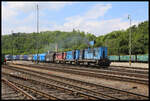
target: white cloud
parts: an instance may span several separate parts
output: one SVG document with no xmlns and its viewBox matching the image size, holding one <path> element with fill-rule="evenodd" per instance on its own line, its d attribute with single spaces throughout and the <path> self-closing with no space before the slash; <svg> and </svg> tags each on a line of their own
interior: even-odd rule
<svg viewBox="0 0 150 101">
<path fill-rule="evenodd" d="M 129 27 L 129 21 L 128 21 L 126 16 L 121 16 L 123 17 L 113 19 L 105 20 L 101 20 L 98 18 L 103 17 L 104 17 L 108 10 L 112 8 L 112 5 L 108 4 L 106 5 L 102 5 L 96 4 L 98 5 L 93 5 L 89 10 L 81 15 L 77 15 L 65 18 L 65 23 L 64 23 L 61 25 L 59 25 L 54 22 L 49 22 L 49 20 L 47 19 L 42 19 L 39 21 L 40 25 L 40 31 L 52 30 L 71 31 L 74 29 L 78 29 L 82 31 L 89 32 L 94 34 L 97 36 L 105 34 L 115 30 L 125 29 Z M 14 32 L 25 32 L 29 33 L 32 32 L 36 32 L 36 11 L 35 13 L 36 8 L 34 4 L 38 3 L 40 4 L 39 6 L 41 9 L 40 16 L 44 16 L 45 14 L 46 13 L 41 11 L 45 9 L 48 10 L 58 10 L 64 7 L 66 6 L 64 5 L 72 5 L 72 3 L 70 2 L 45 2 L 21 2 L 8 2 L 4 5 L 3 3 L 2 5 L 2 30 L 3 34 L 6 33 L 12 33 L 10 32 L 13 28 Z M 19 15 L 24 13 L 24 12 L 28 15 L 22 19 L 18 19 L 17 16 L 21 16 Z M 132 26 L 134 24 L 137 24 L 137 22 L 132 22 Z M 53 26 L 48 26 L 51 25 Z"/>
<path fill-rule="evenodd" d="M 71 31 L 73 28 L 83 30 L 81 31 L 90 32 L 95 32 L 95 31 L 100 29 L 97 29 L 101 26 L 102 27 L 104 22 L 101 22 L 96 19 L 102 16 L 104 16 L 104 15 L 111 7 L 111 5 L 110 4 L 106 5 L 101 5 L 97 4 L 97 5 L 92 6 L 92 8 L 90 9 L 81 16 L 82 15 L 71 16 L 73 17 L 67 17 L 65 20 L 67 21 L 61 26 L 55 26 L 54 29 L 60 28 L 62 31 L 64 28 L 65 32 L 67 29 L 67 31 Z"/>
<path fill-rule="evenodd" d="M 83 16 L 79 15 L 74 16 L 70 17 L 67 17 L 66 20 L 72 22 L 77 22 L 72 20 L 76 20 L 79 21 L 80 19 L 80 21 L 92 19 L 96 19 L 102 16 L 104 16 L 105 13 L 111 8 L 113 7 L 109 4 L 105 5 L 101 5 L 97 4 L 97 5 L 92 6 L 92 8 L 86 12 L 85 12 Z"/>
<path fill-rule="evenodd" d="M 71 16 L 73 17 L 68 17 L 65 19 L 66 21 L 62 27 L 65 27 L 62 29 L 73 29 L 73 28 L 82 30 L 86 32 L 90 31 L 95 30 L 96 27 L 100 25 L 101 25 L 97 19 L 98 18 L 102 16 L 104 16 L 104 15 L 111 7 L 111 5 L 110 4 L 106 5 L 101 5 L 97 4 L 97 5 L 92 6 L 92 8 L 90 9 L 81 16 L 82 15 Z M 71 28 L 68 28 L 69 27 Z"/>
<path fill-rule="evenodd" d="M 100 5 L 96 4 L 98 5 L 94 5 L 91 9 L 86 12 L 81 16 L 82 15 L 76 15 L 71 17 L 67 17 L 65 20 L 67 21 L 62 25 L 57 25 L 52 28 L 56 30 L 68 31 L 72 31 L 74 29 L 78 29 L 85 32 L 89 32 L 96 35 L 96 36 L 103 35 L 112 31 L 116 30 L 120 30 L 125 29 L 129 27 L 129 22 L 126 20 L 124 19 L 128 18 L 124 16 L 122 17 L 113 19 L 105 20 L 98 20 L 99 17 L 103 17 L 112 6 L 110 4 L 106 5 Z M 133 21 L 135 22 L 132 22 L 132 25 L 136 24 L 137 26 L 138 22 Z"/>
<path fill-rule="evenodd" d="M 92 9 L 91 9 L 86 13 L 84 18 L 89 19 L 96 19 L 101 16 L 105 16 L 104 15 L 112 6 L 110 4 L 104 5 L 100 5 L 98 4 L 94 6 L 93 5 Z"/>
<path fill-rule="evenodd" d="M 6 3 L 7 7 L 8 7 L 13 10 L 26 12 L 30 12 L 36 9 L 37 3 L 39 7 L 42 11 L 42 9 L 55 10 L 59 10 L 67 5 L 71 5 L 73 3 L 69 2 L 68 3 L 66 2 L 8 2 Z"/>
<path fill-rule="evenodd" d="M 44 3 L 44 5 L 38 5 L 42 7 L 40 8 L 51 10 L 58 10 L 64 7 L 70 3 L 61 3 L 57 2 L 59 3 L 55 2 L 57 3 Z"/>
<path fill-rule="evenodd" d="M 3 5 L 2 3 L 2 21 L 10 19 L 18 14 L 18 13 L 11 9 L 12 8 L 8 5 Z"/>
<path fill-rule="evenodd" d="M 96 35 L 96 36 L 103 35 L 112 31 L 116 30 L 120 30 L 125 29 L 129 27 L 129 22 L 127 21 L 122 21 L 125 19 L 121 18 L 115 18 L 117 19 L 103 20 L 86 20 L 82 22 L 75 24 L 77 23 L 73 23 L 71 26 L 70 22 L 66 22 L 65 24 L 61 26 L 56 26 L 52 28 L 59 30 L 60 28 L 63 31 L 72 31 L 73 27 L 74 29 L 78 29 L 82 31 L 89 32 Z M 139 23 L 135 21 L 131 23 L 133 24 L 131 25 L 136 25 Z M 77 20 L 73 21 L 76 22 L 76 21 Z M 70 23 L 70 27 L 69 25 Z"/>
<path fill-rule="evenodd" d="M 71 5 L 72 3 L 70 2 L 2 2 L 2 34 L 7 34 L 11 33 L 10 28 L 12 31 L 12 29 L 17 31 L 17 30 L 21 31 L 22 29 L 22 31 L 27 30 L 28 26 L 29 25 L 35 25 L 36 23 L 36 4 L 38 3 L 39 5 L 40 11 L 41 9 L 40 16 L 44 15 L 46 14 L 41 11 L 45 9 L 50 10 L 57 10 L 57 11 L 66 6 L 67 5 Z M 36 26 L 29 26 L 32 27 L 32 29 L 31 31 L 33 31 L 33 29 L 35 29 Z M 17 18 L 21 16 L 25 16 L 20 19 Z M 23 15 L 26 14 L 26 16 Z M 24 26 L 25 24 L 26 26 L 26 27 Z M 30 30 L 31 28 L 29 28 Z"/>
</svg>

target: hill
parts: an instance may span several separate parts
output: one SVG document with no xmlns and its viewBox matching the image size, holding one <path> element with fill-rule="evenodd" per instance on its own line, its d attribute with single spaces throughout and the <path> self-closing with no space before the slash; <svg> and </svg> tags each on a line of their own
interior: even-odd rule
<svg viewBox="0 0 150 101">
<path fill-rule="evenodd" d="M 107 46 L 108 48 L 108 54 L 111 55 L 128 54 L 129 48 L 129 43 L 128 45 L 129 39 L 129 32 L 131 29 L 132 37 L 132 54 L 148 54 L 149 36 L 149 26 L 148 21 L 143 21 L 145 22 L 142 22 L 137 26 L 134 25 L 126 30 L 123 30 L 113 31 L 105 35 L 96 37 L 96 36 L 91 33 L 80 32 L 79 30 L 73 30 L 72 32 L 52 31 L 46 31 L 38 33 L 19 33 L 19 32 L 13 35 L 4 35 L 3 34 L 1 43 L 2 49 L 2 53 L 9 54 L 11 54 L 12 52 L 12 47 L 13 45 L 13 54 L 17 55 L 18 54 L 33 54 L 37 53 L 37 49 L 39 49 L 39 53 L 43 53 L 49 51 L 47 50 L 54 51 L 56 46 L 58 47 L 58 51 L 66 51 L 74 49 L 83 49 L 88 47 L 88 42 L 95 39 L 96 43 L 94 46 L 94 47 L 103 46 Z"/>
</svg>

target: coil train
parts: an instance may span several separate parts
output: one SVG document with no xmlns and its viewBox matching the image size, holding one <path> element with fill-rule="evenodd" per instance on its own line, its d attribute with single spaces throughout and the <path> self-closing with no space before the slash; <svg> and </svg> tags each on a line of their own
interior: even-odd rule
<svg viewBox="0 0 150 101">
<path fill-rule="evenodd" d="M 10 56 L 12 55 L 7 55 L 5 56 L 7 60 L 12 60 L 10 59 L 17 60 L 22 60 L 35 62 L 39 61 L 37 62 L 55 63 L 73 64 L 80 65 L 80 64 L 91 65 L 98 65 L 104 67 L 108 67 L 110 64 L 111 63 L 107 55 L 107 47 L 98 47 L 96 48 L 91 48 L 79 50 L 75 50 L 63 52 L 49 52 L 40 54 L 20 55 L 16 55 Z"/>
</svg>

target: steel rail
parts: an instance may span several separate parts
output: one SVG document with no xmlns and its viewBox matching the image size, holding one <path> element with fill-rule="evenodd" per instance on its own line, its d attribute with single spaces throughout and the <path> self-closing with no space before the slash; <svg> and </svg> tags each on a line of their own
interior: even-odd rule
<svg viewBox="0 0 150 101">
<path fill-rule="evenodd" d="M 144 70 L 150 70 L 148 68 L 134 67 L 122 66 L 110 65 L 108 68 L 110 67 L 120 67 L 120 68 L 124 69 L 128 69 L 137 70 L 135 69 Z M 67 67 L 65 66 L 72 66 L 69 64 L 60 64 L 62 68 L 63 66 Z M 59 64 L 54 63 L 50 63 L 50 64 L 55 65 L 59 66 Z M 50 67 L 50 65 L 46 63 L 41 64 L 43 65 L 47 65 L 48 66 L 49 65 Z M 76 67 L 79 66 L 80 68 L 80 65 L 71 65 Z M 90 66 L 93 68 L 94 66 L 92 65 L 91 65 L 87 67 L 91 67 Z M 84 65 L 85 69 L 87 66 L 85 65 Z M 103 68 L 103 69 L 107 69 L 107 68 Z M 83 67 L 82 65 L 81 67 Z M 98 69 L 100 69 L 99 67 Z M 97 66 L 95 66 L 95 67 L 96 67 Z M 123 67 L 124 68 L 122 68 L 122 67 Z"/>
<path fill-rule="evenodd" d="M 144 68 L 142 72 L 141 70 L 143 69 L 136 70 L 137 69 L 132 69 L 132 66 L 131 68 L 129 67 L 126 68 L 127 67 L 123 66 L 121 67 L 125 67 L 125 68 L 119 68 L 120 67 L 122 66 L 117 66 L 114 68 L 112 68 L 113 66 L 109 66 L 108 68 L 103 68 L 92 65 L 89 66 L 89 65 L 84 66 L 86 65 L 75 65 L 65 64 L 61 64 L 63 66 L 60 66 L 59 64 L 51 63 L 59 66 L 56 67 L 70 66 L 79 67 L 85 68 L 88 69 L 93 69 L 93 68 L 98 70 L 102 69 L 107 70 L 112 70 L 124 72 L 129 72 L 140 73 L 144 74 L 142 73 L 147 74 L 148 74 L 148 69 L 145 68 L 145 70 Z M 116 67 L 119 67 L 117 69 Z M 88 67 L 89 68 L 87 68 L 87 67 Z"/>
<path fill-rule="evenodd" d="M 78 84 L 87 85 L 94 86 L 98 88 L 101 88 L 99 87 L 104 88 L 108 88 L 106 89 L 111 90 L 114 91 L 112 90 L 125 94 L 123 93 L 133 96 L 137 96 L 141 98 L 149 99 L 149 97 L 142 95 L 130 92 L 118 89 L 104 86 L 103 85 L 95 84 L 83 81 L 71 79 L 72 78 L 67 78 L 54 75 L 50 75 L 45 73 L 37 72 L 39 71 L 34 71 L 35 73 L 42 74 L 46 75 L 46 77 L 43 77 L 43 79 L 47 77 L 48 76 L 53 77 L 60 78 L 60 80 L 64 80 L 63 79 L 70 82 L 76 82 Z M 27 71 L 29 71 L 34 72 L 32 70 L 22 69 L 22 70 Z M 53 79 L 51 78 L 47 78 L 47 80 Z M 15 69 L 15 67 L 12 69 L 16 70 L 18 69 Z M 13 68 L 9 68 L 11 69 Z M 20 70 L 19 72 L 21 72 Z M 32 75 L 34 75 L 33 73 Z"/>
<path fill-rule="evenodd" d="M 73 70 L 71 69 L 76 70 L 83 70 L 89 72 L 101 73 L 105 73 L 109 74 L 107 73 L 112 74 L 121 75 L 130 76 L 131 78 L 131 76 L 143 78 L 148 78 L 148 72 L 147 75 L 142 74 L 138 74 L 131 71 L 130 73 L 128 72 L 122 72 L 112 71 L 105 69 L 102 70 L 102 69 L 97 70 L 93 69 L 88 69 L 90 68 L 86 69 L 88 68 L 83 68 L 69 67 L 64 66 L 66 67 L 59 66 L 57 67 L 51 66 L 53 67 L 48 67 L 51 65 L 37 65 L 39 66 L 35 68 L 40 68 L 41 67 L 45 69 L 55 68 L 60 69 L 66 70 L 64 69 L 69 70 Z M 18 65 L 23 65 L 21 64 L 15 64 Z M 36 64 L 35 66 L 37 66 Z"/>
<path fill-rule="evenodd" d="M 96 100 L 100 99 L 98 100 L 103 100 L 106 98 L 98 96 L 87 93 L 86 93 L 79 91 L 71 89 L 66 88 L 56 85 L 48 83 L 46 83 L 39 81 L 29 78 L 26 78 L 27 81 L 33 83 L 39 84 L 47 87 L 52 87 L 59 90 L 62 90 L 68 93 L 72 93 L 72 95 L 76 95 L 79 96 L 79 94 L 82 98 L 82 96 L 86 98 L 84 99 L 90 99 Z M 24 81 L 25 78 L 18 76 L 6 73 L 2 73 L 2 74 L 11 76 L 12 77 L 18 78 L 19 79 L 23 79 Z M 90 92 L 90 90 L 86 89 L 84 89 L 86 92 Z M 83 88 L 77 87 L 80 89 L 81 89 Z"/>
<path fill-rule="evenodd" d="M 15 85 L 6 79 L 4 78 L 0 79 L 6 83 L 6 84 L 10 86 L 14 89 L 21 93 L 29 99 L 36 100 L 36 98 L 26 92 Z"/>
<path fill-rule="evenodd" d="M 133 78 L 129 77 L 124 77 L 113 75 L 101 73 L 94 73 L 83 71 L 79 71 L 66 69 L 54 68 L 48 68 L 44 67 L 44 68 L 41 69 L 44 69 L 52 70 L 56 71 L 68 73 L 80 75 L 88 76 L 100 78 L 104 78 L 113 80 L 117 80 L 127 82 L 139 83 L 140 84 L 148 85 L 149 83 L 148 79 Z M 42 68 L 40 66 L 34 65 L 27 65 L 21 64 L 22 66 L 26 66 L 34 68 L 40 68 L 40 69 Z"/>
<path fill-rule="evenodd" d="M 16 84 L 14 85 L 19 87 L 17 88 L 22 88 L 23 89 L 31 92 L 35 94 L 37 94 L 48 99 L 56 100 L 60 100 L 60 99 L 51 95 L 38 90 L 32 88 L 18 83 L 13 81 L 9 81 L 11 80 L 7 81 L 9 80 L 6 81 L 10 83 L 13 84 L 11 83 Z M 36 99 L 38 99 L 34 97 L 34 101 Z"/>
<path fill-rule="evenodd" d="M 126 66 L 122 66 L 110 65 L 109 67 L 105 66 L 93 65 L 88 65 L 82 64 L 78 65 L 74 64 L 60 64 L 63 65 L 67 65 L 71 66 L 69 65 L 76 66 L 86 67 L 99 68 L 103 68 L 116 67 L 120 67 L 132 69 L 147 70 L 150 70 L 147 68 L 135 67 L 136 66 L 132 67 L 134 66 L 130 67 Z M 51 63 L 54 64 L 58 64 L 56 63 Z"/>
</svg>

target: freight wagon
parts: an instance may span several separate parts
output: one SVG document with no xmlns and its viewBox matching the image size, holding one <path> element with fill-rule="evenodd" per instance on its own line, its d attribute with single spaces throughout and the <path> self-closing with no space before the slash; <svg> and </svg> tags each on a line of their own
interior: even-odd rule
<svg viewBox="0 0 150 101">
<path fill-rule="evenodd" d="M 43 54 L 38 54 L 38 58 L 39 56 L 38 60 L 41 62 L 45 62 L 45 59 L 46 53 L 41 53 Z"/>
<path fill-rule="evenodd" d="M 136 57 L 137 60 L 135 61 L 140 62 L 148 62 L 149 61 L 148 56 L 148 54 L 144 54 L 146 55 L 137 55 L 137 59 Z"/>
<path fill-rule="evenodd" d="M 66 52 L 58 52 L 60 53 L 56 53 L 54 59 L 56 63 L 65 63 L 66 56 Z"/>
<path fill-rule="evenodd" d="M 36 62 L 37 60 L 37 54 L 33 54 L 32 57 L 33 55 L 33 62 Z"/>
<path fill-rule="evenodd" d="M 33 61 L 33 55 L 28 55 L 28 59 L 26 60 L 30 61 Z"/>
<path fill-rule="evenodd" d="M 6 60 L 8 61 L 12 60 L 12 55 L 5 55 Z"/>
<path fill-rule="evenodd" d="M 66 52 L 66 56 L 65 63 L 69 63 L 72 64 L 76 62 L 75 60 L 76 52 L 75 50 L 71 50 L 73 51 L 68 51 Z"/>
<path fill-rule="evenodd" d="M 55 60 L 55 52 L 52 52 L 48 54 L 45 56 L 45 61 L 49 63 L 53 63 Z"/>
<path fill-rule="evenodd" d="M 130 56 L 128 55 L 123 55 L 119 56 L 115 55 L 110 55 L 112 56 L 108 56 L 110 61 L 115 62 L 129 62 Z M 148 62 L 148 54 L 144 54 L 146 55 L 131 55 L 131 61 L 134 62 Z"/>
<path fill-rule="evenodd" d="M 20 55 L 16 55 L 16 60 L 20 60 Z"/>
<path fill-rule="evenodd" d="M 28 55 L 23 55 L 23 60 L 26 61 L 28 60 Z"/>
</svg>

